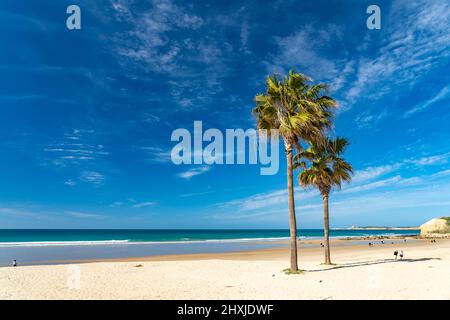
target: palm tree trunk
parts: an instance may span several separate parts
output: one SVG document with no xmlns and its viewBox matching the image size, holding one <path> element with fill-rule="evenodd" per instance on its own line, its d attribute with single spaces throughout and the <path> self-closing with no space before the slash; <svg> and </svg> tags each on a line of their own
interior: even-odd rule
<svg viewBox="0 0 450 320">
<path fill-rule="evenodd" d="M 324 263 L 328 265 L 331 264 L 330 250 L 329 239 L 329 194 L 327 193 L 323 194 L 324 214 L 324 238 L 325 246 L 324 244 L 325 252 L 325 261 Z"/>
<path fill-rule="evenodd" d="M 287 178 L 288 200 L 289 213 L 290 233 L 290 251 L 291 249 L 290 261 L 291 271 L 295 272 L 298 271 L 297 250 L 297 230 L 295 210 L 294 199 L 293 176 L 293 147 L 291 143 L 286 143 L 287 172 Z"/>
</svg>

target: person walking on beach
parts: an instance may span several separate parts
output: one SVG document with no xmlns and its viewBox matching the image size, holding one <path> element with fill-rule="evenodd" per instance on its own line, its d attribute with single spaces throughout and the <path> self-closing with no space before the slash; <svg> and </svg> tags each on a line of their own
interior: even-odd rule
<svg viewBox="0 0 450 320">
<path fill-rule="evenodd" d="M 395 250 L 394 252 L 395 260 L 397 260 L 398 250 Z"/>
<path fill-rule="evenodd" d="M 12 263 L 13 267 L 15 267 L 17 266 L 17 261 L 15 260 L 13 260 L 13 265 Z"/>
<path fill-rule="evenodd" d="M 402 260 L 404 255 L 402 250 L 401 252 L 400 250 L 399 258 L 400 256 L 400 260 Z"/>
</svg>

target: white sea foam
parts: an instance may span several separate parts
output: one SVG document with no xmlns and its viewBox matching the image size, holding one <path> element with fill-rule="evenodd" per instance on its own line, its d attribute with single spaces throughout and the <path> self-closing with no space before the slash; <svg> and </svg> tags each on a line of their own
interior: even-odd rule
<svg viewBox="0 0 450 320">
<path fill-rule="evenodd" d="M 107 240 L 103 241 L 53 241 L 37 242 L 39 241 L 33 242 L 0 242 L 0 247 L 31 247 L 54 246 L 72 246 L 95 245 L 119 244 L 129 243 L 129 240 Z"/>
<path fill-rule="evenodd" d="M 194 240 L 156 241 L 142 241 L 120 240 L 113 240 L 91 241 L 56 241 L 34 242 L 0 242 L 0 247 L 35 247 L 58 246 L 83 246 L 106 245 L 145 245 L 156 244 L 160 245 L 167 244 L 181 244 L 204 243 L 218 243 L 241 242 L 264 241 L 277 241 L 290 239 L 287 237 L 270 237 L 268 238 L 250 238 L 228 239 L 216 239 Z"/>
</svg>

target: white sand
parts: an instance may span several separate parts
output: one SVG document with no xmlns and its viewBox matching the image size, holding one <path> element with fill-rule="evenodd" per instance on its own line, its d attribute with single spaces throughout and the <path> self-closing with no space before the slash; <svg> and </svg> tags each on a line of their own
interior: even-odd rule
<svg viewBox="0 0 450 320">
<path fill-rule="evenodd" d="M 71 265 L 12 267 L 0 268 L 0 299 L 450 299 L 450 241 L 441 240 L 436 245 L 425 241 L 420 244 L 399 246 L 395 245 L 380 245 L 374 248 L 362 247 L 338 248 L 332 253 L 336 267 L 331 270 L 324 270 L 328 267 L 321 266 L 322 252 L 318 249 L 302 252 L 300 267 L 307 271 L 300 275 L 286 275 L 281 271 L 287 267 L 288 257 L 286 249 L 272 249 L 249 254 L 218 255 L 179 257 L 186 260 L 129 262 L 100 262 Z M 396 262 L 391 260 L 394 247 L 405 250 L 405 260 Z M 135 267 L 139 263 L 143 267 Z"/>
</svg>

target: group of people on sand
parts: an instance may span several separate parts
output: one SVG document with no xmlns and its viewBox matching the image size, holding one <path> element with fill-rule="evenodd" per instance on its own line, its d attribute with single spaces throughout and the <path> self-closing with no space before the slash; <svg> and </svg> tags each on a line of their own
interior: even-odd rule
<svg viewBox="0 0 450 320">
<path fill-rule="evenodd" d="M 404 254 L 403 250 L 395 250 L 394 253 L 395 260 L 397 260 L 399 258 L 401 260 L 403 260 Z M 367 244 L 371 247 L 374 246 L 374 243 L 370 242 Z M 383 240 L 379 243 L 381 244 L 385 244 L 385 242 Z M 406 239 L 404 239 L 404 242 L 406 242 Z M 391 244 L 394 244 L 394 242 L 391 242 Z"/>
<path fill-rule="evenodd" d="M 370 246 L 374 246 L 374 243 L 370 242 L 367 244 Z M 381 240 L 380 243 L 381 244 L 385 244 L 385 241 Z M 407 241 L 405 238 L 404 240 L 405 244 Z M 391 242 L 391 244 L 394 244 L 394 242 Z"/>
</svg>

